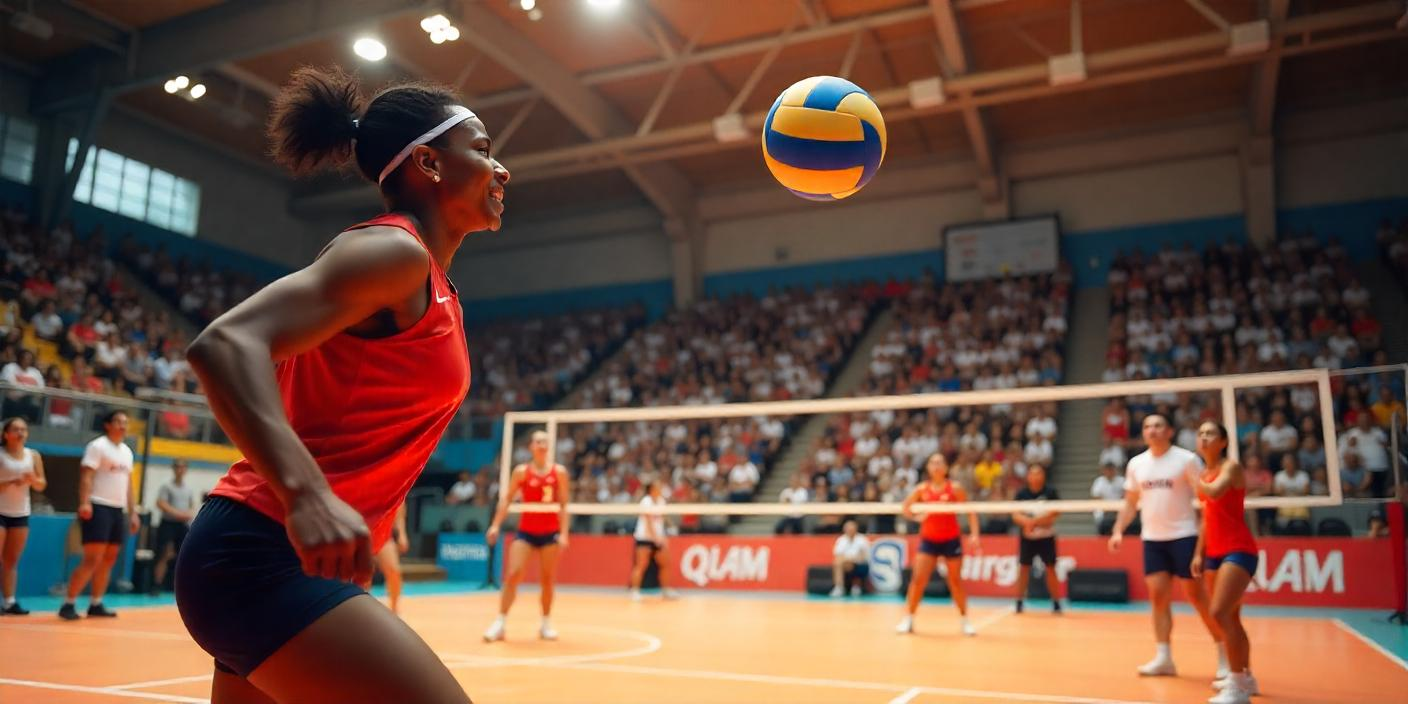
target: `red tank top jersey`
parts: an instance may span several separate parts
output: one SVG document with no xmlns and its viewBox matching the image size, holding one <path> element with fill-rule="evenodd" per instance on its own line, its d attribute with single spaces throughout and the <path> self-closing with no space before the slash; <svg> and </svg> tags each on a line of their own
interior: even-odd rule
<svg viewBox="0 0 1408 704">
<path fill-rule="evenodd" d="M 561 488 L 558 471 L 559 465 L 554 465 L 554 470 L 545 474 L 539 474 L 531 468 L 526 469 L 524 479 L 520 487 L 521 496 L 524 503 L 553 503 L 561 500 Z M 539 535 L 560 532 L 560 513 L 542 513 L 534 512 L 521 514 L 518 531 Z"/>
<path fill-rule="evenodd" d="M 1246 522 L 1244 502 L 1246 488 L 1229 488 L 1220 498 L 1212 499 L 1200 493 L 1206 521 L 1205 554 L 1211 557 L 1223 557 L 1234 552 L 1243 552 L 1255 555 L 1258 551 L 1255 540 Z M 1204 482 L 1216 477 L 1216 474 L 1208 473 L 1204 475 Z"/>
<path fill-rule="evenodd" d="M 430 262 L 428 307 L 420 320 L 393 336 L 375 339 L 361 338 L 344 332 L 276 365 L 276 377 L 286 414 L 295 432 L 317 462 L 335 494 L 362 514 L 371 531 L 373 552 L 389 539 L 395 514 L 468 392 L 471 374 L 462 311 L 454 288 L 432 255 Z M 282 524 L 285 508 L 266 481 L 256 473 L 246 459 L 237 460 L 211 493 L 244 503 Z M 353 227 L 390 226 L 402 229 L 420 239 L 413 223 L 402 215 L 387 214 Z"/>
<path fill-rule="evenodd" d="M 945 542 L 959 538 L 961 533 L 957 517 L 955 513 L 931 513 L 926 515 L 921 524 L 921 537 L 931 542 Z M 956 502 L 961 500 L 957 489 L 951 481 L 946 481 L 941 488 L 935 489 L 931 482 L 927 482 L 920 490 L 919 503 L 945 502 Z"/>
</svg>

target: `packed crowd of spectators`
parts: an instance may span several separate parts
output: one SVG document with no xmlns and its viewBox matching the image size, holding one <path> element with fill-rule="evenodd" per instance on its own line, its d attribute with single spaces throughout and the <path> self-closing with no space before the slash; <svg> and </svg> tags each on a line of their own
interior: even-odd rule
<svg viewBox="0 0 1408 704">
<path fill-rule="evenodd" d="M 1151 379 L 1316 368 L 1341 369 L 1388 362 L 1381 345 L 1382 326 L 1371 313 L 1369 290 L 1362 285 L 1343 247 L 1333 237 L 1326 246 L 1310 235 L 1282 240 L 1276 247 L 1262 251 L 1232 241 L 1201 250 L 1165 248 L 1151 257 L 1138 252 L 1116 256 L 1109 275 L 1112 310 L 1104 381 Z M 1248 475 L 1248 496 L 1299 496 L 1329 493 L 1318 392 L 1313 385 L 1238 389 L 1235 434 Z M 1371 410 L 1401 406 L 1402 375 L 1347 375 L 1334 378 L 1334 415 L 1343 467 L 1341 475 L 1347 496 L 1384 495 L 1388 453 L 1373 430 L 1386 428 L 1388 420 Z M 1167 393 L 1111 399 L 1101 413 L 1105 446 L 1100 463 L 1122 468 L 1126 457 L 1142 449 L 1140 430 L 1144 417 L 1158 411 L 1175 426 L 1175 444 L 1193 449 L 1199 423 L 1223 420 L 1219 392 Z M 1309 513 L 1302 508 L 1258 511 L 1258 530 L 1300 530 Z"/>
<path fill-rule="evenodd" d="M 31 223 L 25 211 L 8 206 L 0 219 L 0 300 L 0 381 L 19 387 L 53 388 L 107 395 L 131 395 L 146 387 L 185 392 L 196 391 L 196 381 L 183 357 L 187 339 L 164 311 L 145 310 L 135 295 L 122 286 L 113 262 L 105 256 L 105 235 L 100 229 L 81 239 L 76 236 L 71 223 L 63 223 L 47 234 Z M 3 413 L 39 422 L 44 406 L 39 397 L 12 390 L 5 394 Z M 84 427 L 83 405 L 56 398 L 49 403 L 45 423 L 58 426 Z"/>
<path fill-rule="evenodd" d="M 173 258 L 164 246 L 153 247 L 137 243 L 129 234 L 118 243 L 117 257 L 150 287 L 199 327 L 203 327 L 234 305 L 251 295 L 261 285 L 254 277 L 246 273 L 216 269 L 208 259 L 196 262 L 184 256 Z"/>
<path fill-rule="evenodd" d="M 929 276 L 894 293 L 895 325 L 872 350 L 867 377 L 854 394 L 860 396 L 1007 389 L 1060 383 L 1072 276 L 1064 264 L 1055 274 L 939 285 Z M 924 461 L 934 452 L 944 453 L 952 478 L 978 500 L 1009 500 L 1022 485 L 1029 464 L 1051 465 L 1056 427 L 1054 403 L 955 406 L 913 411 L 880 410 L 834 416 L 780 500 L 791 503 L 850 501 L 901 501 L 922 479 Z M 841 516 L 820 517 L 813 531 L 839 532 Z M 877 517 L 870 529 L 892 529 L 893 517 Z M 797 531 L 798 521 L 783 521 L 777 527 L 782 531 Z"/>
</svg>

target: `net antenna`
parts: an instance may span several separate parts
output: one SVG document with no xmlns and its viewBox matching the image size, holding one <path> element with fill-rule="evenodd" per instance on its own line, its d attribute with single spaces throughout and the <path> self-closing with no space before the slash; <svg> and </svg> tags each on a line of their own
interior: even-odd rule
<svg viewBox="0 0 1408 704">
<path fill-rule="evenodd" d="M 501 487 L 509 487 L 515 425 L 544 424 L 547 430 L 549 459 L 555 459 L 556 437 L 559 425 L 771 416 L 796 416 L 888 410 L 924 410 L 946 407 L 1036 403 L 1188 392 L 1221 392 L 1222 420 L 1230 435 L 1229 457 L 1239 459 L 1235 396 L 1237 389 L 1312 384 L 1317 387 L 1329 496 L 1247 498 L 1247 508 L 1319 507 L 1341 505 L 1343 498 L 1330 372 L 1326 368 L 1231 375 L 939 393 L 726 404 L 506 412 L 500 458 Z M 754 503 L 677 503 L 654 511 L 668 515 L 786 515 L 809 512 L 808 505 L 758 502 Z M 1014 501 L 970 501 L 958 503 L 915 503 L 915 513 L 959 513 L 1008 514 L 1029 509 L 1031 505 Z M 828 515 L 892 515 L 901 512 L 900 502 L 828 502 L 813 505 L 810 512 Z M 574 515 L 636 515 L 641 509 L 636 503 L 570 503 L 567 508 Z M 1047 502 L 1053 510 L 1079 512 L 1119 510 L 1123 501 L 1084 499 Z M 558 504 L 518 503 L 509 506 L 510 513 L 558 512 Z"/>
</svg>

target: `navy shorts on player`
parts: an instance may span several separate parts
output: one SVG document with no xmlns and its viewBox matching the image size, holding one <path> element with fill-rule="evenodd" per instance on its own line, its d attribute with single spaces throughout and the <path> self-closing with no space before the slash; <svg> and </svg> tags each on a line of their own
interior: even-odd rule
<svg viewBox="0 0 1408 704">
<path fill-rule="evenodd" d="M 81 540 L 83 544 L 103 543 L 108 544 L 122 544 L 125 540 L 127 522 L 124 518 L 124 513 L 120 508 L 97 504 L 92 504 L 92 516 L 86 520 L 80 518 Z"/>
<path fill-rule="evenodd" d="M 180 614 L 193 639 L 216 659 L 216 667 L 246 677 L 291 639 L 341 603 L 366 592 L 352 584 L 306 575 L 282 524 L 238 502 L 219 496 L 207 500 L 191 527 L 176 561 L 175 594 Z"/>
<path fill-rule="evenodd" d="M 961 540 L 957 538 L 945 541 L 935 542 L 921 538 L 919 547 L 919 551 L 924 554 L 937 557 L 957 558 L 962 556 L 962 547 Z"/>
<path fill-rule="evenodd" d="M 1259 555 L 1247 552 L 1234 552 L 1219 556 L 1204 556 L 1204 570 L 1215 573 L 1223 563 L 1235 564 L 1240 567 L 1250 575 L 1255 575 L 1259 561 Z"/>
<path fill-rule="evenodd" d="M 10 516 L 0 515 L 0 528 L 10 529 L 25 528 L 29 527 L 29 516 Z"/>
<path fill-rule="evenodd" d="M 535 549 L 539 549 L 557 544 L 559 533 L 555 531 L 550 533 L 535 533 L 519 531 L 516 535 L 516 538 L 525 542 Z"/>
<path fill-rule="evenodd" d="M 1035 558 L 1040 558 L 1045 567 L 1054 569 L 1056 565 L 1057 555 L 1056 538 L 1054 536 L 1045 538 L 1031 539 L 1019 537 L 1019 565 L 1028 567 L 1032 566 Z"/>
<path fill-rule="evenodd" d="M 1165 541 L 1143 541 L 1144 572 L 1146 576 L 1166 571 L 1179 578 L 1192 579 L 1191 566 L 1197 540 L 1196 535 L 1183 538 Z"/>
</svg>

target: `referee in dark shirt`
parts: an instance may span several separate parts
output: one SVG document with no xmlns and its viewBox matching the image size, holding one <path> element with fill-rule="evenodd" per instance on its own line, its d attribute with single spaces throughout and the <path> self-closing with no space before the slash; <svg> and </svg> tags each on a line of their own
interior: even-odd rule
<svg viewBox="0 0 1408 704">
<path fill-rule="evenodd" d="M 1020 569 L 1018 578 L 1015 611 L 1022 614 L 1031 570 L 1035 558 L 1040 558 L 1043 564 L 1046 582 L 1053 604 L 1053 613 L 1061 614 L 1060 585 L 1056 570 L 1056 540 L 1053 525 L 1060 512 L 1035 509 L 1013 514 L 1013 520 L 1020 527 L 1019 552 Z M 1033 464 L 1028 467 L 1026 478 L 1027 484 L 1015 497 L 1017 501 L 1054 501 L 1058 499 L 1056 491 L 1046 485 L 1046 470 L 1041 464 Z"/>
</svg>

